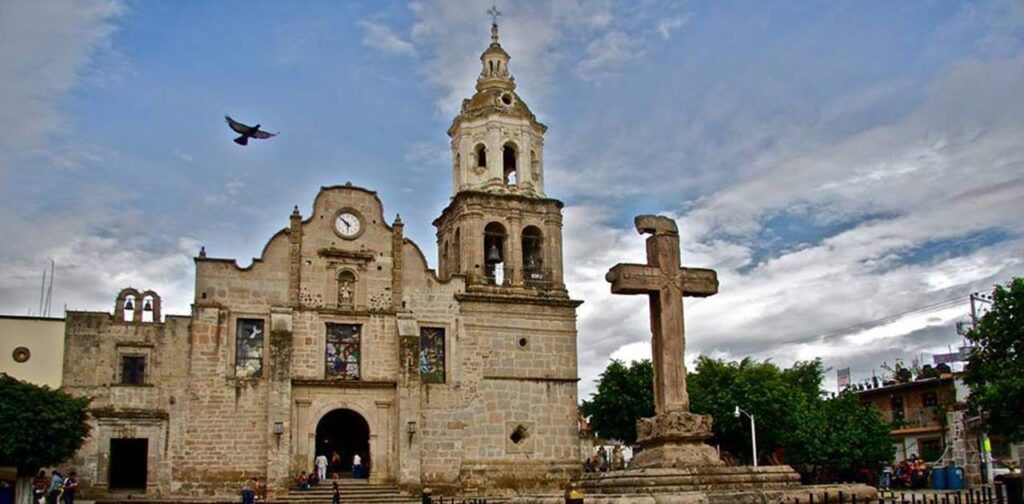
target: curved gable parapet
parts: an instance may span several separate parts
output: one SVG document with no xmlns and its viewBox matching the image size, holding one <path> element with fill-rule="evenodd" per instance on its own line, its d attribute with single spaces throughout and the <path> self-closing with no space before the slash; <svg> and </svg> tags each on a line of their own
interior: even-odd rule
<svg viewBox="0 0 1024 504">
<path fill-rule="evenodd" d="M 195 264 L 204 263 L 218 263 L 231 266 L 237 271 L 250 271 L 258 264 L 262 264 L 266 258 L 271 246 L 274 245 L 275 240 L 282 238 L 289 234 L 289 229 L 283 228 L 271 237 L 264 246 L 259 257 L 254 257 L 248 266 L 240 266 L 237 259 L 231 258 L 197 257 L 193 258 Z"/>
<path fill-rule="evenodd" d="M 419 264 L 416 265 L 428 276 L 428 278 L 440 284 L 447 284 L 451 282 L 451 278 L 443 279 L 438 276 L 435 269 L 429 267 L 429 264 L 421 248 L 413 241 L 411 239 L 405 238 L 403 241 L 403 245 L 407 248 L 411 249 L 419 260 Z"/>
</svg>

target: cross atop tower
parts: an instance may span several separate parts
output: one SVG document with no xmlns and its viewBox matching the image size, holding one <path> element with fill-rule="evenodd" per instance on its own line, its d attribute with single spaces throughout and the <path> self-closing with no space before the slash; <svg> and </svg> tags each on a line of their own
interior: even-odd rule
<svg viewBox="0 0 1024 504">
<path fill-rule="evenodd" d="M 498 28 L 497 21 L 498 17 L 502 15 L 501 11 L 497 8 L 496 4 L 492 4 L 491 8 L 487 10 L 487 13 L 491 15 L 492 19 L 491 37 L 493 43 L 497 43 L 498 37 Z"/>
</svg>

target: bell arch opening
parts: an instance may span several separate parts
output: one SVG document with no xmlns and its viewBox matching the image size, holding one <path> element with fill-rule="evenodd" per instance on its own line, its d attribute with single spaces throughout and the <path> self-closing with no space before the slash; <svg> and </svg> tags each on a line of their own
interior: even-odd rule
<svg viewBox="0 0 1024 504">
<path fill-rule="evenodd" d="M 518 158 L 518 148 L 513 142 L 507 142 L 502 148 L 503 173 L 505 185 L 514 186 L 518 184 L 518 168 L 517 164 Z"/>
<path fill-rule="evenodd" d="M 530 284 L 543 282 L 546 278 L 544 266 L 543 235 L 540 229 L 536 226 L 530 225 L 523 229 L 521 236 L 521 246 L 523 261 L 523 268 L 524 280 Z"/>
<path fill-rule="evenodd" d="M 327 473 L 329 478 L 368 477 L 371 457 L 370 450 L 370 430 L 367 422 L 361 414 L 349 409 L 335 409 L 323 416 L 316 426 L 316 445 L 315 456 L 324 455 L 328 461 Z M 358 454 L 363 470 L 354 472 L 353 462 Z"/>
<path fill-rule="evenodd" d="M 501 223 L 495 222 L 490 222 L 484 230 L 485 272 L 485 280 L 487 284 L 494 285 L 503 285 L 507 279 L 505 274 L 506 252 L 506 243 L 507 233 L 505 228 Z"/>
</svg>

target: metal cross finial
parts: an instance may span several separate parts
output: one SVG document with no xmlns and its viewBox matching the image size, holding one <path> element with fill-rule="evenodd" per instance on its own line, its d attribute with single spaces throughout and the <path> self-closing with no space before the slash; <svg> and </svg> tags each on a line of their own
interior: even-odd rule
<svg viewBox="0 0 1024 504">
<path fill-rule="evenodd" d="M 496 4 L 492 4 L 492 7 L 486 12 L 491 15 L 492 15 L 492 22 L 493 24 L 497 24 L 497 18 L 503 14 L 498 10 Z"/>
</svg>

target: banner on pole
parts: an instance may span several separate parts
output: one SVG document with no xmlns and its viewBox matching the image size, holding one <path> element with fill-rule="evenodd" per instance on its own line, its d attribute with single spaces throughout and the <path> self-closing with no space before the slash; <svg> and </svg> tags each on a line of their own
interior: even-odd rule
<svg viewBox="0 0 1024 504">
<path fill-rule="evenodd" d="M 850 384 L 850 368 L 849 367 L 837 370 L 837 374 L 838 386 L 840 390 L 847 388 Z"/>
</svg>

